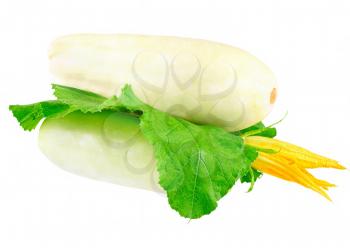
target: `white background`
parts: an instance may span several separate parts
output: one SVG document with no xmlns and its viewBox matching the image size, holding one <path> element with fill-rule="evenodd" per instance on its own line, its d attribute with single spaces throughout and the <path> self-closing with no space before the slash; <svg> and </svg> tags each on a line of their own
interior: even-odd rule
<svg viewBox="0 0 350 248">
<path fill-rule="evenodd" d="M 350 165 L 350 95 L 349 91 L 350 77 L 350 6 L 348 0 L 338 1 L 315 0 L 307 1 L 256 0 L 232 1 L 155 1 L 90 1 L 86 0 L 34 1 L 2 0 L 0 4 L 0 76 L 0 247 L 85 247 L 217 247 L 329 247 L 350 248 L 349 226 L 350 220 L 350 171 L 322 170 L 316 174 L 337 184 L 337 188 L 331 190 L 332 204 L 318 195 L 297 185 L 285 182 L 266 175 L 258 182 L 252 193 L 246 194 L 247 185 L 236 186 L 228 195 L 221 200 L 218 208 L 211 215 L 189 222 L 170 209 L 165 198 L 154 193 L 122 187 L 79 177 L 65 172 L 52 165 L 40 152 L 36 144 L 37 132 L 30 133 L 22 131 L 7 109 L 8 104 L 30 103 L 51 97 L 50 83 L 52 78 L 47 71 L 47 49 L 51 40 L 60 35 L 78 32 L 133 33 L 184 36 L 214 40 L 234 45 L 249 51 L 269 65 L 277 76 L 280 86 L 279 98 L 272 114 L 267 118 L 267 123 L 277 120 L 288 110 L 290 115 L 278 126 L 279 138 L 311 149 L 317 152 L 339 160 L 346 165 Z"/>
</svg>

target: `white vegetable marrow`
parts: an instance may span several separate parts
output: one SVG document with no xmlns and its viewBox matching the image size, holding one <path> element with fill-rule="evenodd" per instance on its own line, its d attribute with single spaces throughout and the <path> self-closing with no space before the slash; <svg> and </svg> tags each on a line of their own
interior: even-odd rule
<svg viewBox="0 0 350 248">
<path fill-rule="evenodd" d="M 117 93 L 125 83 L 131 84 L 137 96 L 145 102 L 159 109 L 198 123 L 205 123 L 223 127 L 231 131 L 243 129 L 262 120 L 270 111 L 276 96 L 276 83 L 273 74 L 262 62 L 248 53 L 237 48 L 218 43 L 201 40 L 171 37 L 131 35 L 104 35 L 83 34 L 66 36 L 58 39 L 53 43 L 49 54 L 51 71 L 57 79 L 57 83 L 99 93 L 105 96 L 111 96 Z"/>
<path fill-rule="evenodd" d="M 103 181 L 107 181 L 121 185 L 146 189 L 156 191 L 161 191 L 158 181 L 158 175 L 155 167 L 155 163 L 152 146 L 146 140 L 140 131 L 137 118 L 126 114 L 106 111 L 94 114 L 84 114 L 80 112 L 74 112 L 63 118 L 57 119 L 49 119 L 45 120 L 40 129 L 39 138 L 39 146 L 42 152 L 55 164 L 67 171 L 80 175 Z"/>
</svg>

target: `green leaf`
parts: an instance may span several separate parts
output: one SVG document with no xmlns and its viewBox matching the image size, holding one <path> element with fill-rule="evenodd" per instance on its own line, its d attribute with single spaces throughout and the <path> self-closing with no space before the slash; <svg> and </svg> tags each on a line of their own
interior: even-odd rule
<svg viewBox="0 0 350 248">
<path fill-rule="evenodd" d="M 114 96 L 110 98 L 106 98 L 100 95 L 91 92 L 78 89 L 70 87 L 53 84 L 52 87 L 54 90 L 54 94 L 58 100 L 70 106 L 79 110 L 84 113 L 91 113 L 100 112 L 107 109 L 114 109 L 118 108 L 118 99 Z"/>
<path fill-rule="evenodd" d="M 43 118 L 53 118 L 62 117 L 67 114 L 73 111 L 70 106 L 61 102 L 57 101 L 46 101 L 28 105 L 11 105 L 9 108 L 24 130 L 30 131 L 34 129 Z"/>
<path fill-rule="evenodd" d="M 249 183 L 256 182 L 258 178 L 260 178 L 262 175 L 263 174 L 259 171 L 253 168 L 252 169 L 252 173 L 253 173 L 252 175 L 250 171 L 249 171 L 244 175 L 241 177 L 241 182 L 244 183 Z M 249 191 L 251 191 L 250 189 Z"/>
<path fill-rule="evenodd" d="M 91 113 L 100 112 L 104 110 L 116 110 L 120 108 L 117 98 L 114 96 L 109 99 L 91 92 L 85 91 L 79 89 L 53 84 L 54 94 L 58 100 L 50 101 L 45 101 L 28 105 L 11 105 L 9 108 L 24 130 L 30 131 L 36 128 L 36 127 L 41 120 L 45 118 L 56 118 L 63 117 L 68 114 L 75 111 L 80 111 L 84 113 L 90 112 Z"/>
<path fill-rule="evenodd" d="M 262 132 L 258 132 L 253 135 L 259 136 L 270 137 L 272 138 L 276 136 L 276 129 L 274 128 L 266 128 L 264 124 L 261 122 L 258 123 L 245 129 L 235 132 L 234 133 L 235 135 L 244 136 L 245 134 L 249 134 L 250 132 L 259 131 L 259 130 Z M 263 174 L 263 173 L 253 168 L 249 171 L 244 175 L 240 178 L 241 183 L 250 183 L 251 185 L 248 191 L 248 192 L 252 191 L 255 183 Z M 246 153 L 252 164 L 258 155 L 256 148 L 250 147 L 251 146 L 246 146 Z"/>
<path fill-rule="evenodd" d="M 157 161 L 157 167 L 160 177 L 159 183 L 167 193 L 169 204 L 183 216 L 191 219 L 198 218 L 213 211 L 217 206 L 217 201 L 227 193 L 238 179 L 249 171 L 252 155 L 246 156 L 246 150 L 242 140 L 239 136 L 233 135 L 220 128 L 209 126 L 200 126 L 157 110 L 141 102 L 133 93 L 130 87 L 125 87 L 119 99 L 122 104 L 134 111 L 139 110 L 143 111 L 141 118 L 141 129 L 146 138 L 154 147 L 155 154 Z"/>
<path fill-rule="evenodd" d="M 255 183 L 262 175 L 262 173 L 257 170 L 253 168 L 252 168 L 244 174 L 240 179 L 241 183 L 251 183 L 251 186 L 248 191 L 249 193 L 253 188 Z M 249 146 L 245 146 L 245 154 L 250 164 L 252 164 L 258 156 L 258 152 L 253 147 Z"/>
<path fill-rule="evenodd" d="M 277 135 L 277 131 L 276 128 L 271 127 L 267 127 L 261 122 L 258 123 L 245 129 L 239 130 L 241 131 L 234 132 L 235 135 L 243 136 L 253 132 L 255 136 L 261 136 L 266 137 L 273 138 Z"/>
</svg>

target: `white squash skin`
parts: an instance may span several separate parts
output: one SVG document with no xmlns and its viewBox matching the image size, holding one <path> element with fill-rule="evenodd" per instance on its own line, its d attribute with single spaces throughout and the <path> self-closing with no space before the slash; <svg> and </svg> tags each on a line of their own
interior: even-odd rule
<svg viewBox="0 0 350 248">
<path fill-rule="evenodd" d="M 145 189 L 157 192 L 163 192 L 158 183 L 158 174 L 155 168 L 155 163 L 152 146 L 145 139 L 139 129 L 138 120 L 134 117 L 121 113 L 105 112 L 94 114 L 85 114 L 78 112 L 74 112 L 63 118 L 57 119 L 49 119 L 45 120 L 40 129 L 38 142 L 41 150 L 49 160 L 68 172 L 98 180 L 110 182 L 120 185 Z"/>
<path fill-rule="evenodd" d="M 137 96 L 147 103 L 161 110 L 198 123 L 211 124 L 222 127 L 229 131 L 236 131 L 252 125 L 262 120 L 272 110 L 271 93 L 276 86 L 276 80 L 270 70 L 260 61 L 248 53 L 237 48 L 213 42 L 183 38 L 155 36 L 127 35 L 103 35 L 81 34 L 62 37 L 53 42 L 49 55 L 51 71 L 57 79 L 57 83 L 95 92 L 108 97 L 118 93 L 124 84 L 131 84 Z"/>
</svg>

